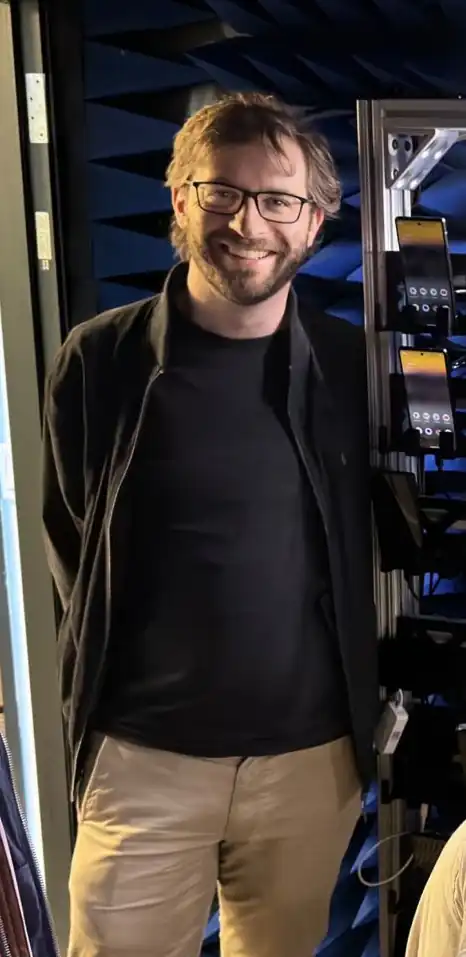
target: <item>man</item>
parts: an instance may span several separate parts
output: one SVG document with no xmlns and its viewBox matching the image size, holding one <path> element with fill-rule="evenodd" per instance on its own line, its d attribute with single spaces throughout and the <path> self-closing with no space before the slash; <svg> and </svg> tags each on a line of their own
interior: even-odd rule
<svg viewBox="0 0 466 957">
<path fill-rule="evenodd" d="M 466 957 L 466 823 L 463 823 L 454 833 L 447 843 L 436 864 L 423 891 L 410 932 L 406 953 L 406 957 Z"/>
<path fill-rule="evenodd" d="M 170 274 L 160 297 L 109 312 L 74 329 L 61 351 L 49 383 L 45 421 L 45 523 L 48 558 L 63 608 L 60 636 L 61 684 L 73 762 L 73 791 L 79 823 L 71 875 L 71 957 L 197 957 L 218 880 L 223 957 L 309 957 L 326 932 L 330 896 L 360 809 L 361 791 L 372 775 L 372 740 L 377 707 L 376 646 L 373 616 L 364 342 L 362 334 L 342 321 L 299 307 L 290 282 L 310 255 L 325 217 L 337 214 L 341 189 L 327 146 L 301 115 L 269 96 L 252 94 L 231 96 L 191 116 L 177 136 L 167 175 L 174 209 L 172 240 L 181 262 Z"/>
</svg>

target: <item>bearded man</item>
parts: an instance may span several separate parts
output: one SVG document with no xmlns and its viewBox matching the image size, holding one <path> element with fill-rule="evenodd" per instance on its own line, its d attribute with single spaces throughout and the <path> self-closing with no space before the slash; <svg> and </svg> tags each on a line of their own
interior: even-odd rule
<svg viewBox="0 0 466 957">
<path fill-rule="evenodd" d="M 71 919 L 69 957 L 198 957 L 213 897 L 218 888 L 222 957 L 310 957 L 326 932 L 331 894 L 373 770 L 373 735 L 377 712 L 376 640 L 373 605 L 365 351 L 362 330 L 298 301 L 291 282 L 311 255 L 325 219 L 337 215 L 342 189 L 327 145 L 301 112 L 263 94 L 237 94 L 221 100 L 190 117 L 176 137 L 167 176 L 173 204 L 172 242 L 179 258 L 159 296 L 102 314 L 74 329 L 61 349 L 49 380 L 46 400 L 44 518 L 48 561 L 61 601 L 60 678 L 73 770 L 72 790 L 79 826 L 70 877 Z"/>
</svg>

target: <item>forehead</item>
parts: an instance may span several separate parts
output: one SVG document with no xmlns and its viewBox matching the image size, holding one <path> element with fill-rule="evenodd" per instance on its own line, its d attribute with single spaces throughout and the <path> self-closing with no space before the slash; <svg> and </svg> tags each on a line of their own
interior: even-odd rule
<svg viewBox="0 0 466 957">
<path fill-rule="evenodd" d="M 307 196 L 307 169 L 304 155 L 299 145 L 292 140 L 282 140 L 283 152 L 277 153 L 271 146 L 259 141 L 247 144 L 234 144 L 230 146 L 212 150 L 196 164 L 193 180 L 215 180 L 224 181 L 244 189 L 257 190 L 276 189 Z"/>
</svg>

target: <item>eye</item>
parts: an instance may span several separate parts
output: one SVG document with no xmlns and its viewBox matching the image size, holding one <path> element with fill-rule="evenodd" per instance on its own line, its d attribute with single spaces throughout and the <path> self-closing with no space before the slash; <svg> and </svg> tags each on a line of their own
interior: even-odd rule
<svg viewBox="0 0 466 957">
<path fill-rule="evenodd" d="M 241 196 L 236 189 L 220 184 L 202 184 L 199 189 L 199 198 L 202 207 L 210 210 L 222 212 L 223 211 L 228 212 L 235 209 L 237 205 L 241 200 Z"/>
<path fill-rule="evenodd" d="M 285 194 L 270 194 L 263 197 L 269 209 L 280 209 L 282 208 L 289 209 L 296 205 L 297 201 L 295 198 Z"/>
<path fill-rule="evenodd" d="M 210 201 L 220 201 L 224 202 L 229 201 L 235 201 L 237 197 L 237 192 L 233 189 L 221 186 L 209 186 L 205 191 L 206 198 Z"/>
<path fill-rule="evenodd" d="M 209 195 L 213 198 L 220 198 L 225 199 L 232 198 L 236 195 L 231 189 L 225 188 L 216 187 L 211 189 Z"/>
</svg>

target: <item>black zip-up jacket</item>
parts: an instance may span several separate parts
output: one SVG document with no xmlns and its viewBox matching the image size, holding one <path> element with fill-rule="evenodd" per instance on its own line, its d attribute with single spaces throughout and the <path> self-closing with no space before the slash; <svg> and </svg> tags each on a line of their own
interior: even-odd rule
<svg viewBox="0 0 466 957">
<path fill-rule="evenodd" d="M 47 558 L 62 606 L 58 640 L 59 676 L 65 721 L 72 758 L 72 798 L 81 774 L 90 718 L 100 693 L 114 599 L 122 580 L 122 559 L 125 553 L 127 518 L 120 492 L 132 460 L 152 382 L 161 374 L 171 374 L 167 332 L 175 288 L 185 281 L 186 268 L 181 265 L 172 270 L 160 296 L 110 311 L 75 327 L 60 350 L 47 384 L 44 418 L 44 518 Z M 327 537 L 337 631 L 347 687 L 355 750 L 363 787 L 368 785 L 374 770 L 373 738 L 378 712 L 377 649 L 372 583 L 370 476 L 368 440 L 366 372 L 364 333 L 345 321 L 301 308 L 293 292 L 289 302 L 290 372 L 288 411 L 295 440 L 319 507 Z"/>
</svg>

